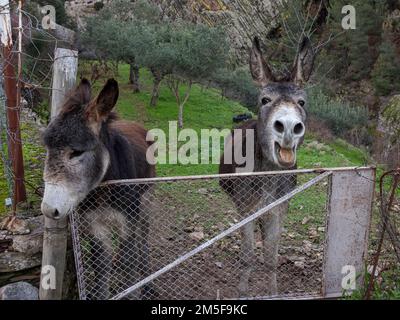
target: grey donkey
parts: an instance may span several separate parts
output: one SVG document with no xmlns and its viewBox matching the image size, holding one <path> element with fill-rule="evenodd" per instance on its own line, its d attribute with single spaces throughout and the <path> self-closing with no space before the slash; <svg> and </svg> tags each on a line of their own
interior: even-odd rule
<svg viewBox="0 0 400 320">
<path fill-rule="evenodd" d="M 53 119 L 45 131 L 43 138 L 47 153 L 44 170 L 45 191 L 41 207 L 43 214 L 52 219 L 59 219 L 66 216 L 76 209 L 89 223 L 86 234 L 91 244 L 91 262 L 95 267 L 95 282 L 90 299 L 110 299 L 110 275 L 113 269 L 118 269 L 121 275 L 125 275 L 125 285 L 131 285 L 148 274 L 148 243 L 147 238 L 149 226 L 148 218 L 143 209 L 144 195 L 150 187 L 131 186 L 122 184 L 114 186 L 111 195 L 93 191 L 102 181 L 155 177 L 155 167 L 149 164 L 146 158 L 146 150 L 152 144 L 146 141 L 147 131 L 137 123 L 120 120 L 112 111 L 118 100 L 119 90 L 117 81 L 109 79 L 96 98 L 91 99 L 91 84 L 84 78 L 66 99 L 59 115 Z M 120 248 L 117 261 L 113 262 L 112 249 L 112 238 L 114 228 L 120 237 Z"/>
<path fill-rule="evenodd" d="M 279 79 L 273 73 L 271 68 L 262 55 L 259 40 L 255 37 L 250 54 L 250 68 L 253 79 L 260 89 L 259 94 L 258 119 L 247 121 L 231 133 L 227 140 L 233 148 L 229 150 L 225 147 L 225 153 L 230 152 L 234 153 L 237 148 L 242 151 L 247 149 L 246 144 L 253 144 L 254 154 L 246 155 L 246 159 L 253 157 L 253 172 L 288 170 L 297 168 L 296 153 L 304 138 L 306 117 L 307 97 L 304 86 L 309 79 L 313 68 L 315 54 L 309 39 L 305 37 L 299 47 L 291 74 Z M 243 216 L 256 209 L 267 205 L 292 190 L 297 182 L 294 174 L 270 177 L 257 181 L 248 178 L 234 179 L 220 178 L 220 185 L 232 199 L 239 212 Z M 263 244 L 263 258 L 268 280 L 266 287 L 270 295 L 276 295 L 278 291 L 277 277 L 278 259 L 278 251 L 284 217 L 288 210 L 288 202 L 285 202 L 261 217 L 258 222 L 260 226 Z M 241 262 L 242 266 L 238 290 L 241 297 L 249 294 L 249 280 L 254 269 L 255 255 L 255 222 L 250 222 L 242 228 Z M 227 163 L 226 159 L 233 159 L 233 155 L 229 157 L 221 156 L 219 173 L 234 173 L 245 166 L 233 162 Z M 245 130 L 253 130 L 255 139 L 248 139 Z"/>
</svg>

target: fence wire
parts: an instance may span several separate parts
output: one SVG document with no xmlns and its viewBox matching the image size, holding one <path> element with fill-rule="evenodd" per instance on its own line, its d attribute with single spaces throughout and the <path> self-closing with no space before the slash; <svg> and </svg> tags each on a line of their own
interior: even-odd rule
<svg viewBox="0 0 400 320">
<path fill-rule="evenodd" d="M 376 205 L 378 213 L 373 225 L 373 230 L 371 242 L 371 253 L 373 253 L 369 268 L 370 276 L 365 294 L 365 299 L 371 299 L 374 291 L 376 292 L 381 291 L 390 293 L 392 291 L 398 290 L 400 266 L 400 167 L 399 169 L 386 172 L 380 178 L 378 198 L 379 199 Z"/>
<path fill-rule="evenodd" d="M 35 158 L 44 158 L 39 156 L 40 142 L 38 128 L 46 124 L 49 114 L 49 98 L 51 94 L 52 72 L 54 61 L 54 51 L 60 45 L 68 47 L 73 45 L 72 38 L 65 36 L 74 33 L 56 24 L 56 29 L 50 29 L 42 24 L 43 13 L 37 4 L 25 1 L 21 2 L 21 8 L 18 1 L 10 0 L 9 5 L 0 7 L 0 18 L 6 18 L 11 24 L 11 45 L 9 55 L 2 44 L 0 82 L 1 86 L 0 107 L 0 184 L 8 187 L 8 192 L 3 192 L 0 198 L 0 214 L 3 210 L 4 197 L 13 197 L 15 174 L 12 164 L 16 161 L 10 151 L 13 144 L 22 143 L 27 155 L 24 166 L 28 169 L 23 179 L 26 187 L 32 189 L 28 201 L 36 206 L 39 201 L 36 196 L 41 185 L 43 165 L 43 161 Z M 6 81 L 13 81 L 11 87 L 17 88 L 15 95 L 17 99 L 15 107 L 8 105 L 3 90 Z M 16 124 L 11 124 L 7 119 L 7 114 L 11 111 L 17 111 L 17 123 L 21 124 L 21 139 L 16 136 L 15 129 Z M 5 75 L 3 71 L 6 66 L 11 66 L 14 71 L 10 74 Z"/>
<path fill-rule="evenodd" d="M 132 299 L 212 299 L 253 298 L 283 296 L 297 297 L 321 294 L 327 204 L 329 195 L 329 178 L 324 176 L 314 182 L 315 174 L 297 174 L 290 173 L 219 178 L 215 176 L 202 179 L 163 179 L 155 181 L 107 183 L 97 188 L 72 215 L 72 226 L 76 257 L 79 288 L 81 299 L 127 298 Z M 249 217 L 264 207 L 275 203 L 306 182 L 311 183 L 309 188 L 293 196 L 290 201 L 284 201 L 257 219 L 224 236 L 187 259 L 182 259 L 188 253 Z M 125 295 L 124 291 L 174 262 L 179 263 Z"/>
</svg>

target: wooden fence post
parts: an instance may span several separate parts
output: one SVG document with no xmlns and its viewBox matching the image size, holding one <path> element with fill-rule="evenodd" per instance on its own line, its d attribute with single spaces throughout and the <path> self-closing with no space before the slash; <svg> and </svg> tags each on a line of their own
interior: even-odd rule
<svg viewBox="0 0 400 320">
<path fill-rule="evenodd" d="M 66 217 L 59 220 L 55 220 L 45 217 L 45 224 L 43 240 L 43 247 L 42 266 L 39 296 L 41 300 L 60 300 L 62 297 L 62 288 L 66 263 L 67 240 L 68 230 L 68 221 Z M 75 85 L 78 63 L 78 52 L 69 49 L 57 48 L 55 52 L 55 60 L 53 68 L 52 98 L 51 107 L 51 118 L 54 118 L 59 112 L 66 95 Z"/>
</svg>

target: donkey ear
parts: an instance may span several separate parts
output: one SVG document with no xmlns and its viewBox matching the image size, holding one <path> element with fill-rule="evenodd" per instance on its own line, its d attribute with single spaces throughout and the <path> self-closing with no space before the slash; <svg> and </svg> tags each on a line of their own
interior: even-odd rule
<svg viewBox="0 0 400 320">
<path fill-rule="evenodd" d="M 91 96 L 91 86 L 90 82 L 86 78 L 82 78 L 80 83 L 76 88 L 74 94 L 74 95 L 83 105 L 89 103 Z"/>
<path fill-rule="evenodd" d="M 264 59 L 261 50 L 259 39 L 255 36 L 250 54 L 250 69 L 253 79 L 257 85 L 262 87 L 265 86 L 269 83 L 275 81 L 275 78 L 272 73 L 271 69 L 268 64 Z"/>
<path fill-rule="evenodd" d="M 300 45 L 298 54 L 295 61 L 293 70 L 292 75 L 292 79 L 297 85 L 302 86 L 308 81 L 310 77 L 313 70 L 315 57 L 315 53 L 310 40 L 308 37 L 304 37 Z"/>
<path fill-rule="evenodd" d="M 104 119 L 111 112 L 115 105 L 118 99 L 119 93 L 118 82 L 113 79 L 109 79 L 93 103 L 92 102 L 89 110 L 88 110 L 91 115 L 95 115 L 96 121 L 100 118 Z"/>
</svg>

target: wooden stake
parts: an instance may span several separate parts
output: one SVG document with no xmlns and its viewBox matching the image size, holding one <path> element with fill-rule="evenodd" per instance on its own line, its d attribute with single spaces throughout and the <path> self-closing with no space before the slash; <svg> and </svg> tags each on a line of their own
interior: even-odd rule
<svg viewBox="0 0 400 320">
<path fill-rule="evenodd" d="M 43 243 L 42 267 L 40 287 L 39 292 L 39 296 L 41 300 L 61 300 L 62 296 L 62 289 L 64 274 L 66 267 L 66 257 L 67 245 L 68 227 L 67 218 L 63 218 L 59 220 L 55 220 L 45 217 L 45 225 Z M 52 100 L 51 111 L 51 117 L 53 118 L 59 113 L 67 93 L 72 89 L 75 84 L 78 64 L 78 52 L 67 49 L 57 48 L 55 52 L 55 60 L 53 68 Z"/>
</svg>

